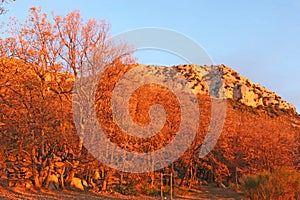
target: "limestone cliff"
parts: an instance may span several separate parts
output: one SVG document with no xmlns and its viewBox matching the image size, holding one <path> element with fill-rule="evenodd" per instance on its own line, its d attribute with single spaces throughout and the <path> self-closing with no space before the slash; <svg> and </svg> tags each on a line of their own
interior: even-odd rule
<svg viewBox="0 0 300 200">
<path fill-rule="evenodd" d="M 208 94 L 209 88 L 207 85 L 207 80 L 204 80 L 208 73 L 212 71 L 217 71 L 221 78 L 224 86 L 226 99 L 231 99 L 240 102 L 248 106 L 254 107 L 267 108 L 273 108 L 294 113 L 296 113 L 295 106 L 285 101 L 278 95 L 274 92 L 269 90 L 258 84 L 253 83 L 248 79 L 242 76 L 238 73 L 232 69 L 224 65 L 217 65 L 209 67 L 208 66 L 188 65 L 177 65 L 179 66 L 174 66 L 179 72 L 189 79 L 192 84 L 195 91 L 200 94 Z"/>
</svg>

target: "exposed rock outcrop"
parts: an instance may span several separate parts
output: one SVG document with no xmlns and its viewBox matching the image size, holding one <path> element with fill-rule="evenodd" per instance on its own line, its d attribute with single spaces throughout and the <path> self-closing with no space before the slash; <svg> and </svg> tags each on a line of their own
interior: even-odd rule
<svg viewBox="0 0 300 200">
<path fill-rule="evenodd" d="M 204 66 L 188 64 L 169 67 L 156 66 L 148 65 L 144 65 L 146 70 L 138 76 L 144 76 L 151 71 L 151 74 L 162 75 L 162 74 L 166 77 L 176 77 L 176 74 L 174 74 L 174 68 L 188 80 L 192 88 L 196 94 L 201 94 L 214 96 L 233 100 L 255 108 L 271 108 L 276 110 L 280 110 L 285 112 L 289 112 L 295 114 L 296 112 L 295 106 L 287 102 L 274 92 L 269 90 L 258 84 L 252 83 L 252 81 L 242 76 L 238 73 L 232 69 L 224 65 Z M 224 89 L 222 88 L 222 81 Z"/>
<path fill-rule="evenodd" d="M 248 106 L 255 107 L 259 107 L 266 108 L 271 107 L 277 109 L 294 113 L 296 113 L 295 106 L 285 101 L 278 95 L 274 92 L 269 90 L 258 84 L 253 83 L 248 79 L 242 76 L 238 73 L 232 69 L 224 65 L 219 65 L 208 67 L 204 66 L 192 65 L 181 65 L 175 66 L 178 70 L 178 71 L 188 78 L 193 85 L 193 87 L 197 93 L 202 94 L 207 94 L 209 90 L 207 83 L 209 82 L 204 78 L 212 71 L 217 71 L 219 72 L 223 82 L 225 91 L 225 95 L 227 99 L 232 99 L 236 101 L 240 102 Z"/>
</svg>

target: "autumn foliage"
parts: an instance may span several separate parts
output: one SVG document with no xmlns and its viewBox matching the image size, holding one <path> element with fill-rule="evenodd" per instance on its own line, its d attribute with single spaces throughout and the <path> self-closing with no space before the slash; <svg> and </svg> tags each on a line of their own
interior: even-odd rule
<svg viewBox="0 0 300 200">
<path fill-rule="evenodd" d="M 255 175 L 250 176 L 246 176 L 242 178 L 242 188 L 245 192 L 247 194 L 254 200 L 267 199 L 300 199 L 300 173 L 286 169 L 277 169 L 272 172 L 267 171 L 261 172 Z"/>
<path fill-rule="evenodd" d="M 146 116 L 152 104 L 158 103 L 165 106 L 168 116 L 164 130 L 152 137 L 145 139 L 130 137 L 120 130 L 112 118 L 110 96 L 115 85 L 122 76 L 137 65 L 132 57 L 132 48 L 127 44 L 116 44 L 110 40 L 110 25 L 104 21 L 100 22 L 94 19 L 85 22 L 77 10 L 65 16 L 53 16 L 51 19 L 38 8 L 31 8 L 27 21 L 22 24 L 16 21 L 11 22 L 7 31 L 8 37 L 0 39 L 0 134 L 0 163 L 4 173 L 2 178 L 8 179 L 11 186 L 16 186 L 55 189 L 77 187 L 77 189 L 98 191 L 112 189 L 120 191 L 144 191 L 145 185 L 151 185 L 151 191 L 158 188 L 160 173 L 174 173 L 174 185 L 180 186 L 195 187 L 206 182 L 216 182 L 227 185 L 232 183 L 240 184 L 241 176 L 249 174 L 255 174 L 264 170 L 273 171 L 278 168 L 285 167 L 299 172 L 300 162 L 299 154 L 300 132 L 299 126 L 292 126 L 293 122 L 299 121 L 299 116 L 274 110 L 252 108 L 229 99 L 227 105 L 227 115 L 221 137 L 213 151 L 204 158 L 199 158 L 199 150 L 209 126 L 211 111 L 210 97 L 206 95 L 198 95 L 201 118 L 196 138 L 188 150 L 173 164 L 159 171 L 141 174 L 124 173 L 110 168 L 97 161 L 84 147 L 79 135 L 85 133 L 85 123 L 81 121 L 79 134 L 75 128 L 72 112 L 72 103 L 74 80 L 102 71 L 103 76 L 99 83 L 95 96 L 98 118 L 108 138 L 120 147 L 129 151 L 144 152 L 160 149 L 174 138 L 180 121 L 178 101 L 174 95 L 164 88 L 145 86 L 136 91 L 130 100 L 129 111 L 134 121 L 141 125 L 146 124 L 150 121 Z"/>
<path fill-rule="evenodd" d="M 23 25 L 15 20 L 10 23 L 7 32 L 10 36 L 6 38 L 1 38 L 1 82 L 0 86 L 1 96 L 1 133 L 3 152 L 1 156 L 1 162 L 5 165 L 9 178 L 16 182 L 30 179 L 35 188 L 48 187 L 54 174 L 59 178 L 59 187 L 64 188 L 66 184 L 70 186 L 75 175 L 85 176 L 85 172 L 94 174 L 94 169 L 84 165 L 92 163 L 95 159 L 88 157 L 75 130 L 71 109 L 72 90 L 75 79 L 87 75 L 94 70 L 99 70 L 106 67 L 121 63 L 129 63 L 133 61 L 130 48 L 124 44 L 115 45 L 109 38 L 110 25 L 104 21 L 100 22 L 94 19 L 84 22 L 80 15 L 79 11 L 75 11 L 64 17 L 56 16 L 51 19 L 38 8 L 31 8 L 27 21 Z M 95 64 L 96 57 L 101 60 L 101 64 Z M 93 185 L 90 179 L 88 185 Z M 80 168 L 77 168 L 80 163 Z"/>
</svg>

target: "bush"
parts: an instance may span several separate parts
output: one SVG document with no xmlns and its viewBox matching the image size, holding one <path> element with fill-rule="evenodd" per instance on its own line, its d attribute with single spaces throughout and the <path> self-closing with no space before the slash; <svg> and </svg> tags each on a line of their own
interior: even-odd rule
<svg viewBox="0 0 300 200">
<path fill-rule="evenodd" d="M 241 187 L 240 189 L 240 187 L 241 186 L 235 183 L 230 183 L 229 188 L 236 192 L 240 192 Z"/>
<path fill-rule="evenodd" d="M 187 196 L 189 194 L 189 190 L 185 188 L 175 187 L 174 187 L 173 191 L 174 195 L 183 196 Z"/>
<path fill-rule="evenodd" d="M 136 185 L 132 182 L 131 182 L 126 186 L 122 186 L 119 188 L 119 192 L 124 195 L 135 195 L 133 196 L 137 195 L 137 190 L 133 187 Z"/>
<path fill-rule="evenodd" d="M 254 200 L 271 199 L 300 199 L 300 173 L 286 169 L 278 169 L 271 173 L 267 171 L 262 172 L 255 175 L 253 175 L 242 178 L 241 183 L 241 188 L 245 194 L 247 194 L 250 198 Z"/>
<path fill-rule="evenodd" d="M 148 186 L 150 185 L 145 185 L 143 189 L 142 188 L 142 193 L 148 196 L 160 196 L 160 189 L 158 189 L 154 187 Z"/>
</svg>

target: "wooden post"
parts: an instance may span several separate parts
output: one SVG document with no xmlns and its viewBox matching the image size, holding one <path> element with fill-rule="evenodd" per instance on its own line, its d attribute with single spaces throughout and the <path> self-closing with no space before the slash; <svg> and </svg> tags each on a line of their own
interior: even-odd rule
<svg viewBox="0 0 300 200">
<path fill-rule="evenodd" d="M 163 200 L 163 174 L 161 172 L 161 199 Z"/>
<path fill-rule="evenodd" d="M 171 200 L 173 199 L 172 196 L 173 196 L 172 193 L 173 192 L 172 185 L 173 185 L 172 182 L 172 172 L 170 175 L 170 196 Z"/>
<path fill-rule="evenodd" d="M 236 180 L 236 185 L 238 185 L 237 170 L 237 166 L 235 169 L 235 180 L 236 178 L 235 182 Z"/>
<path fill-rule="evenodd" d="M 165 176 L 169 176 L 170 178 L 170 199 L 173 200 L 173 175 L 172 173 L 168 174 L 165 174 L 161 173 L 161 199 L 164 200 L 163 193 L 163 177 Z"/>
<path fill-rule="evenodd" d="M 155 161 L 153 156 L 153 159 L 151 153 L 150 156 L 149 154 L 152 168 L 152 172 L 150 172 L 151 174 L 151 187 L 154 187 L 155 177 Z"/>
</svg>

